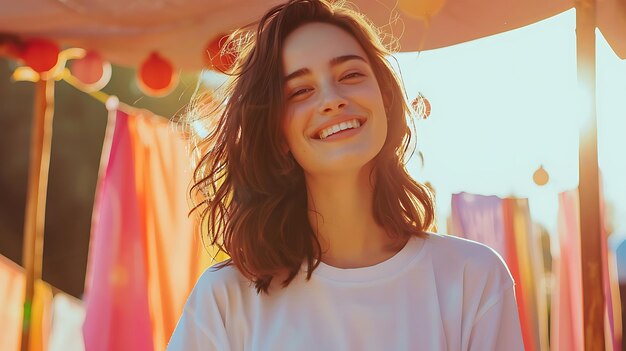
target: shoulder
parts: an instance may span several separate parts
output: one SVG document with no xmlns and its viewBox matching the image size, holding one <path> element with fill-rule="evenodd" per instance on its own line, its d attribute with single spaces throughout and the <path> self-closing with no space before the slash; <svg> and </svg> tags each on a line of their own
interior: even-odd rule
<svg viewBox="0 0 626 351">
<path fill-rule="evenodd" d="M 493 249 L 485 244 L 451 235 L 428 233 L 426 239 L 428 243 L 428 247 L 435 267 L 442 267 L 446 270 L 459 270 L 463 275 L 464 280 L 468 280 L 478 283 L 497 286 L 503 289 L 513 285 L 513 279 L 507 266 L 501 255 Z"/>
<path fill-rule="evenodd" d="M 234 265 L 228 265 L 218 269 L 216 266 L 212 266 L 206 269 L 201 275 L 196 284 L 197 288 L 203 290 L 219 291 L 225 289 L 229 290 L 243 287 L 244 286 L 248 286 L 252 283 L 242 275 Z"/>
<path fill-rule="evenodd" d="M 230 291 L 238 291 L 242 277 L 235 267 L 227 266 L 220 269 L 210 268 L 206 269 L 197 281 L 185 305 L 181 316 L 168 344 L 167 350 L 229 350 L 229 338 L 226 329 L 226 321 L 231 318 L 232 312 L 233 299 L 238 297 L 231 295 Z"/>
<path fill-rule="evenodd" d="M 490 247 L 482 243 L 467 239 L 451 235 L 431 233 L 427 233 L 426 239 L 429 244 L 429 249 L 438 256 L 446 260 L 481 266 L 504 265 L 504 261 L 500 254 Z"/>
<path fill-rule="evenodd" d="M 214 266 L 209 267 L 202 273 L 196 284 L 203 288 L 216 288 L 237 285 L 241 283 L 245 278 L 237 269 L 234 265 L 228 265 L 221 268 Z"/>
<path fill-rule="evenodd" d="M 224 306 L 228 304 L 228 300 L 237 296 L 241 296 L 243 291 L 253 289 L 253 284 L 248 280 L 233 266 L 225 266 L 219 269 L 213 266 L 206 269 L 201 275 L 197 281 L 189 298 L 187 304 L 192 305 L 214 303 L 218 306 Z"/>
</svg>

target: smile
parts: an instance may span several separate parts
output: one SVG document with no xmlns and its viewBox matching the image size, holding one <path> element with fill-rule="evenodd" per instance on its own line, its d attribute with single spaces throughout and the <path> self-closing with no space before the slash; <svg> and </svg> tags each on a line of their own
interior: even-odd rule
<svg viewBox="0 0 626 351">
<path fill-rule="evenodd" d="M 319 133 L 319 139 L 324 139 L 330 136 L 345 130 L 358 128 L 361 126 L 361 122 L 357 119 L 351 119 L 353 120 L 346 121 L 332 125 L 326 128 L 322 129 Z"/>
</svg>

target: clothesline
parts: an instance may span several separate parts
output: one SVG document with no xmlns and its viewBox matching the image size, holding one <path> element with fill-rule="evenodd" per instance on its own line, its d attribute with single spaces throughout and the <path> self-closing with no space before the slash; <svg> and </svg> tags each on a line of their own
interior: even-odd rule
<svg viewBox="0 0 626 351">
<path fill-rule="evenodd" d="M 66 82 L 73 87 L 89 95 L 104 104 L 109 109 L 113 107 L 114 108 L 128 114 L 140 114 L 152 116 L 160 118 L 167 119 L 167 118 L 153 113 L 152 111 L 146 109 L 142 109 L 134 107 L 122 102 L 115 96 L 107 94 L 102 91 L 92 91 L 94 92 L 86 91 L 81 88 L 81 84 L 78 79 L 74 77 L 68 69 L 65 69 L 61 75 L 61 79 Z M 111 99 L 115 99 L 115 106 L 108 106 L 108 104 L 111 104 Z"/>
</svg>

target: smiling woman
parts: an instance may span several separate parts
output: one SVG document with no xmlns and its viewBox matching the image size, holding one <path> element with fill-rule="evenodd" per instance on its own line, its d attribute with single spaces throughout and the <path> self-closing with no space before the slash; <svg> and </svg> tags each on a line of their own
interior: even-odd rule
<svg viewBox="0 0 626 351">
<path fill-rule="evenodd" d="M 383 147 L 387 133 L 386 113 L 380 88 L 365 52 L 356 40 L 344 30 L 332 24 L 316 22 L 303 25 L 292 32 L 285 41 L 283 49 L 283 68 L 286 78 L 286 111 L 283 118 L 284 134 L 289 150 L 308 176 L 309 185 L 332 173 L 343 173 L 352 170 L 354 174 L 361 174 L 362 190 L 368 186 L 373 160 Z"/>
<path fill-rule="evenodd" d="M 293 0 L 268 11 L 249 40 L 242 45 L 231 81 L 224 87 L 222 103 L 195 106 L 190 115 L 204 117 L 213 128 L 197 147 L 203 156 L 196 169 L 192 191 L 208 240 L 232 258 L 204 272 L 191 294 L 168 347 L 172 350 L 412 350 L 519 350 L 522 346 L 512 279 L 502 259 L 493 250 L 478 243 L 428 232 L 434 220 L 432 197 L 427 188 L 409 177 L 404 164 L 412 136 L 407 120 L 409 112 L 402 88 L 386 60 L 388 54 L 376 31 L 362 15 L 339 4 L 313 0 Z"/>
</svg>

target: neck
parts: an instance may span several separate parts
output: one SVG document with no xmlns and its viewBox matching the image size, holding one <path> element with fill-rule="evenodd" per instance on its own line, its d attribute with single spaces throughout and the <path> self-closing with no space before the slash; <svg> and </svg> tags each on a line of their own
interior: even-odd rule
<svg viewBox="0 0 626 351">
<path fill-rule="evenodd" d="M 322 247 L 322 261 L 330 265 L 341 268 L 354 268 L 368 266 L 381 262 L 389 258 L 399 251 L 407 240 L 391 238 L 381 226 L 374 220 L 373 205 L 373 185 L 370 181 L 370 167 L 365 167 L 357 172 L 347 173 L 338 175 L 319 177 L 307 175 L 306 179 L 308 195 L 309 220 L 314 231 L 317 235 Z"/>
</svg>

